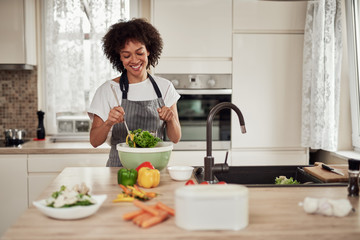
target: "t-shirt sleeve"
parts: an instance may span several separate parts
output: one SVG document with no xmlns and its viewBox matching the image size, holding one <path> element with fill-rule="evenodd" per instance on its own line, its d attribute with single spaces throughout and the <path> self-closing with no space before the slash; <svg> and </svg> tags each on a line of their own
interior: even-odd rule
<svg viewBox="0 0 360 240">
<path fill-rule="evenodd" d="M 88 111 L 89 118 L 93 121 L 95 115 L 99 116 L 104 122 L 107 120 L 109 112 L 110 112 L 111 108 L 110 104 L 108 100 L 109 93 L 106 88 L 105 84 L 104 84 L 97 89 L 94 95 L 93 99 L 89 108 Z M 110 88 L 108 85 L 107 87 Z"/>
<path fill-rule="evenodd" d="M 179 92 L 178 94 L 175 88 L 171 82 L 169 80 L 169 83 L 167 89 L 164 94 L 164 100 L 165 104 L 167 107 L 171 107 L 172 105 L 176 104 L 180 97 Z"/>
</svg>

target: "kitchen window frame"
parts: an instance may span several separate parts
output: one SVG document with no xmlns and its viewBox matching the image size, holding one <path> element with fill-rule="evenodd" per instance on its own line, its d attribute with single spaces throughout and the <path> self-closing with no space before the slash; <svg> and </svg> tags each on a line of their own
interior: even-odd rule
<svg viewBox="0 0 360 240">
<path fill-rule="evenodd" d="M 351 112 L 352 130 L 352 144 L 355 151 L 360 152 L 360 92 L 360 77 L 359 79 L 360 64 L 359 60 L 360 54 L 360 40 L 359 42 L 360 32 L 359 5 L 358 0 L 347 0 L 345 4 L 346 16 L 347 35 L 348 43 L 349 73 L 350 97 Z"/>
</svg>

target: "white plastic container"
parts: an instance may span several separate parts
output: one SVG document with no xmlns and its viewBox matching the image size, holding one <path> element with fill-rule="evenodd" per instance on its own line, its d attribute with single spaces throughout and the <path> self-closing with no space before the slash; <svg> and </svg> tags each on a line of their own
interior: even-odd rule
<svg viewBox="0 0 360 240">
<path fill-rule="evenodd" d="M 248 215 L 248 189 L 244 186 L 232 184 L 216 184 L 212 185 L 189 185 L 178 188 L 175 192 L 175 208 L 176 212 L 175 219 L 176 225 L 181 228 L 188 230 L 239 230 L 245 228 L 248 224 L 249 219 Z"/>
</svg>

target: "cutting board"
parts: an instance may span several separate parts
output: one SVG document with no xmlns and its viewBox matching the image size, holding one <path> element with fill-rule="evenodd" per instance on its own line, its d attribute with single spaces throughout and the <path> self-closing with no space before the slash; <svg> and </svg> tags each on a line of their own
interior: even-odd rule
<svg viewBox="0 0 360 240">
<path fill-rule="evenodd" d="M 306 172 L 319 179 L 326 183 L 341 182 L 348 182 L 348 165 L 327 165 L 331 167 L 339 170 L 345 174 L 344 176 L 331 172 L 322 168 L 321 166 L 322 162 L 315 162 L 314 166 L 312 167 L 305 167 L 303 168 Z"/>
</svg>

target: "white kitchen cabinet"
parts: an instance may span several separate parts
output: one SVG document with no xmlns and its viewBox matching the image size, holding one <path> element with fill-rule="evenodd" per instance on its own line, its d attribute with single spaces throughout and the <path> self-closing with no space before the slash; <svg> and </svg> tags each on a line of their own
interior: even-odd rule
<svg viewBox="0 0 360 240">
<path fill-rule="evenodd" d="M 21 64 L 36 65 L 36 13 L 35 0 L 0 0 L 0 53 L 0 64 Z"/>
<path fill-rule="evenodd" d="M 231 73 L 232 39 L 232 0 L 224 0 L 220 1 L 216 0 L 152 0 L 152 22 L 158 30 L 163 38 L 164 46 L 162 55 L 158 65 L 154 71 L 159 74 L 182 73 L 190 74 L 191 73 L 201 74 L 222 73 Z"/>
<path fill-rule="evenodd" d="M 18 155 L 0 155 L 0 217 L 0 237 L 5 232 L 8 227 L 15 222 L 18 217 L 27 209 L 28 192 L 27 187 L 27 155 L 20 154 Z"/>
<path fill-rule="evenodd" d="M 232 99 L 233 103 L 239 107 L 244 116 L 247 132 L 246 134 L 241 134 L 239 122 L 235 113 L 232 113 L 232 128 L 231 133 L 233 149 L 249 149 L 255 158 L 260 150 L 271 154 L 278 153 L 280 160 L 285 150 L 289 154 L 296 154 L 298 158 L 288 158 L 287 163 L 301 159 L 301 162 L 306 162 L 308 158 L 307 150 L 301 147 L 301 122 L 302 62 L 303 34 L 234 34 L 233 44 L 233 92 Z M 268 161 L 270 165 L 273 162 Z"/>
<path fill-rule="evenodd" d="M 204 166 L 204 158 L 206 155 L 206 150 L 202 151 L 172 151 L 170 159 L 168 166 Z M 226 151 L 221 151 L 215 150 L 217 151 L 212 151 L 212 155 L 214 158 L 214 162 L 217 163 L 224 163 L 226 154 Z M 228 164 L 231 165 L 231 161 L 232 160 L 228 159 Z"/>
<path fill-rule="evenodd" d="M 28 170 L 29 174 L 28 178 L 29 184 L 29 207 L 33 201 L 37 199 L 39 195 L 56 177 L 64 168 L 69 167 L 105 167 L 108 159 L 108 153 L 100 153 L 96 154 L 30 154 L 28 157 Z"/>
<path fill-rule="evenodd" d="M 238 0 L 234 0 L 233 7 L 233 28 L 235 32 L 286 32 L 303 32 L 305 24 L 307 1 L 260 1 Z"/>
</svg>

